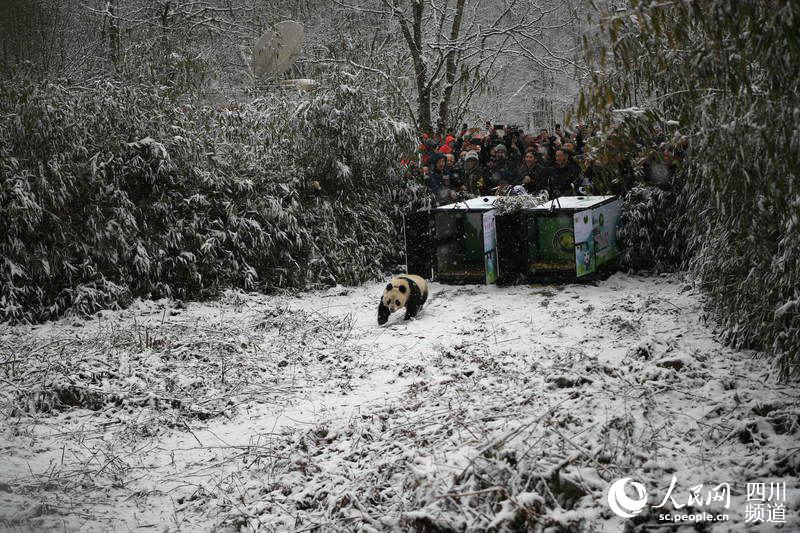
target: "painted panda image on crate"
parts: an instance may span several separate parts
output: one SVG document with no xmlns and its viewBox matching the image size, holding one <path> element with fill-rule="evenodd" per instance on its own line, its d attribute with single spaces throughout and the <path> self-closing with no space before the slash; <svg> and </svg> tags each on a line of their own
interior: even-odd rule
<svg viewBox="0 0 800 533">
<path fill-rule="evenodd" d="M 400 309 L 405 308 L 406 312 L 404 317 L 404 321 L 416 316 L 428 298 L 429 289 L 427 281 L 422 277 L 415 275 L 404 275 L 395 277 L 387 284 L 380 301 L 378 312 L 378 324 L 383 326 L 388 320 L 390 315 Z"/>
</svg>

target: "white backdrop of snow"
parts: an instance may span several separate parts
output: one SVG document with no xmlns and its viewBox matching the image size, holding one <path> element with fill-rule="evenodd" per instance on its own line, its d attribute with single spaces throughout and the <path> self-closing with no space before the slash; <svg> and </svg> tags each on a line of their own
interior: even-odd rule
<svg viewBox="0 0 800 533">
<path fill-rule="evenodd" d="M 775 415 L 798 416 L 798 390 L 778 383 L 753 353 L 733 351 L 718 343 L 704 322 L 700 296 L 679 277 L 643 277 L 618 274 L 596 285 L 532 286 L 433 286 L 433 297 L 417 320 L 406 322 L 396 315 L 385 328 L 376 326 L 376 309 L 382 283 L 281 297 L 230 293 L 220 301 L 175 309 L 170 302 L 143 302 L 73 328 L 71 320 L 12 331 L 46 343 L 73 335 L 96 336 L 101 324 L 157 326 L 164 321 L 213 328 L 233 321 L 247 328 L 281 306 L 330 317 L 350 317 L 354 329 L 348 336 L 333 337 L 322 328 L 303 362 L 289 360 L 281 372 L 261 378 L 274 383 L 269 396 L 246 398 L 234 419 L 189 420 L 174 428 L 154 428 L 150 437 L 131 438 L 126 428 L 147 415 L 147 406 L 137 411 L 73 409 L 53 414 L 19 414 L 8 420 L 0 433 L 0 519 L 37 524 L 40 529 L 134 529 L 157 523 L 167 531 L 227 526 L 246 518 L 269 529 L 298 529 L 319 523 L 324 531 L 363 525 L 367 530 L 393 527 L 402 516 L 457 521 L 442 504 L 455 479 L 490 443 L 503 441 L 520 456 L 533 453 L 544 467 L 587 452 L 595 458 L 564 467 L 561 475 L 585 488 L 586 494 L 572 510 L 548 503 L 545 511 L 548 521 L 569 526 L 592 524 L 600 530 L 616 530 L 624 524 L 605 509 L 604 491 L 613 476 L 627 474 L 663 491 L 674 472 L 683 487 L 703 482 L 786 481 L 789 494 L 786 531 L 800 526 L 796 479 L 774 468 L 797 444 L 797 427 L 775 431 Z M 743 530 L 743 494 L 735 492 L 730 523 L 714 525 L 714 530 Z M 65 492 L 46 480 L 86 473 L 86 487 Z M 518 506 L 544 502 L 544 495 L 523 490 L 515 495 Z M 515 514 L 509 501 L 489 521 L 498 527 Z M 118 478 L 108 479 L 110 461 L 124 461 Z M 616 453 L 614 466 L 597 462 L 598 454 Z M 263 331 L 265 346 L 275 341 L 275 331 Z M 336 350 L 324 348 L 327 338 L 341 344 Z M 739 437 L 749 430 L 754 440 L 748 444 Z M 375 490 L 375 504 L 360 500 Z M 255 347 L 250 357 L 264 353 Z M 161 355 L 153 350 L 153 365 Z"/>
</svg>

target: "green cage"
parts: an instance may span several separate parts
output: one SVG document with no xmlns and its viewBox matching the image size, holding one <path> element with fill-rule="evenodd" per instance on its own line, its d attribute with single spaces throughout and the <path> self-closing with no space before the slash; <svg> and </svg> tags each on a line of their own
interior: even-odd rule
<svg viewBox="0 0 800 533">
<path fill-rule="evenodd" d="M 408 272 L 446 283 L 509 283 L 529 281 L 550 277 L 583 277 L 613 263 L 619 253 L 617 230 L 621 201 L 614 196 L 578 196 L 559 198 L 533 208 L 499 215 L 493 206 L 496 197 L 482 197 L 414 213 L 405 220 L 407 264 Z"/>
<path fill-rule="evenodd" d="M 476 198 L 414 213 L 406 218 L 406 247 L 408 272 L 446 283 L 494 283 L 498 276 L 495 231 L 495 211 L 492 205 L 496 197 L 489 196 Z"/>
<path fill-rule="evenodd" d="M 535 208 L 497 216 L 496 221 L 499 270 L 503 272 L 502 282 L 512 282 L 520 278 L 532 279 L 550 276 L 582 277 L 610 264 L 618 256 L 617 227 L 621 203 L 615 196 L 579 196 L 575 197 L 560 197 Z"/>
</svg>

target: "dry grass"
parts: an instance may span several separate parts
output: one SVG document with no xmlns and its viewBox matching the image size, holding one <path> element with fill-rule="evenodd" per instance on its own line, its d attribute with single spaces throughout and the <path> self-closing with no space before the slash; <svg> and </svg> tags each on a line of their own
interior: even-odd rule
<svg viewBox="0 0 800 533">
<path fill-rule="evenodd" d="M 318 293 L 302 299 L 275 299 L 230 292 L 219 302 L 183 309 L 167 302 L 145 303 L 91 322 L 5 330 L 0 339 L 0 371 L 7 386 L 0 391 L 0 414 L 9 424 L 2 435 L 14 474 L 0 480 L 0 522 L 43 529 L 78 529 L 81 523 L 120 527 L 120 516 L 137 516 L 131 528 L 151 524 L 187 530 L 252 531 L 380 531 L 395 528 L 418 531 L 588 531 L 614 520 L 603 500 L 610 481 L 631 475 L 657 494 L 676 472 L 684 489 L 690 483 L 763 481 L 800 474 L 798 399 L 796 388 L 774 382 L 759 363 L 717 344 L 695 315 L 700 305 L 669 282 L 609 280 L 619 291 L 587 286 L 532 290 L 522 287 L 490 293 L 476 286 L 439 289 L 419 322 L 376 328 L 370 291 Z M 654 516 L 644 514 L 626 523 L 631 531 L 656 531 L 663 527 Z M 463 305 L 487 297 L 503 299 L 511 307 Z M 532 322 L 510 309 L 522 302 L 540 321 Z M 314 404 L 300 416 L 292 406 Z M 587 329 L 574 330 L 576 315 Z M 587 306 L 586 293 L 600 294 Z"/>
<path fill-rule="evenodd" d="M 335 318 L 281 307 L 260 307 L 257 312 L 241 312 L 239 320 L 217 320 L 182 314 L 181 309 L 164 304 L 160 317 L 151 316 L 129 320 L 99 320 L 85 324 L 79 320 L 72 329 L 60 329 L 52 334 L 29 335 L 17 328 L 0 335 L 0 370 L 5 387 L 0 392 L 0 411 L 10 416 L 22 413 L 47 413 L 75 408 L 92 410 L 152 408 L 169 415 L 179 424 L 181 419 L 205 420 L 219 416 L 233 416 L 242 401 L 258 399 L 267 403 L 291 393 L 292 386 L 276 376 L 301 372 L 307 358 L 313 356 L 321 360 L 341 347 L 352 332 L 349 316 Z M 227 303 L 239 293 L 231 292 Z"/>
</svg>

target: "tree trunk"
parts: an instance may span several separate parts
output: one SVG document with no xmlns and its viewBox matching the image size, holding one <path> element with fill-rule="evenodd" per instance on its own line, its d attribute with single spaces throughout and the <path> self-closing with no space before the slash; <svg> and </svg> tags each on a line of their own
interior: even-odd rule
<svg viewBox="0 0 800 533">
<path fill-rule="evenodd" d="M 409 48 L 414 68 L 415 78 L 418 93 L 417 98 L 417 106 L 418 110 L 417 123 L 418 131 L 422 133 L 431 133 L 432 129 L 431 110 L 431 89 L 427 83 L 427 68 L 422 56 L 422 19 L 424 12 L 424 4 L 422 0 L 413 0 L 412 7 L 412 26 L 410 30 L 405 19 L 401 14 L 396 15 L 400 24 L 401 30 Z M 399 13 L 399 9 L 394 12 Z"/>
<path fill-rule="evenodd" d="M 121 53 L 120 38 L 119 23 L 117 13 L 117 4 L 116 0 L 108 0 L 107 4 L 108 32 L 109 57 L 116 73 L 120 73 L 120 65 Z"/>
<path fill-rule="evenodd" d="M 418 130 L 422 133 L 432 133 L 431 101 L 430 96 L 430 89 L 425 86 L 424 77 L 421 84 L 418 79 L 417 85 L 419 94 L 418 97 Z"/>
<path fill-rule="evenodd" d="M 449 50 L 447 54 L 445 76 L 445 84 L 439 107 L 437 129 L 440 133 L 444 133 L 447 128 L 449 111 L 457 69 L 458 65 L 456 61 L 457 53 L 455 50 Z M 464 10 L 465 0 L 457 0 L 456 10 L 451 28 L 450 41 L 451 43 L 455 42 L 460 33 L 460 27 Z"/>
</svg>

